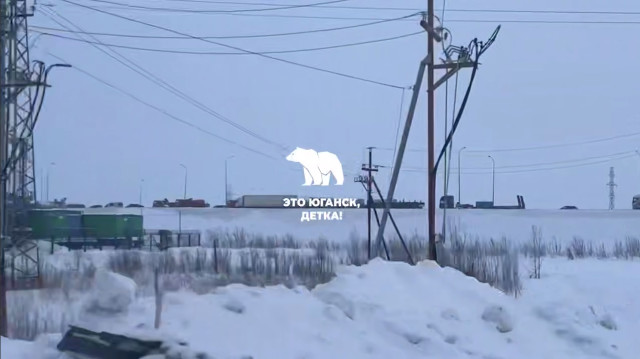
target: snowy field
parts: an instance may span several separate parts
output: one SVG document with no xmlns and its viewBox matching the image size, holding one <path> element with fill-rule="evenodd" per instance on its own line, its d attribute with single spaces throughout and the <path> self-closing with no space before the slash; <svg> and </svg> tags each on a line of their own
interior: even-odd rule
<svg viewBox="0 0 640 359">
<path fill-rule="evenodd" d="M 447 210 L 447 222 L 451 225 L 455 225 L 460 232 L 485 239 L 506 237 L 511 241 L 528 241 L 532 225 L 539 227 L 547 238 L 555 237 L 560 241 L 570 240 L 576 236 L 588 241 L 603 242 L 622 240 L 627 236 L 640 236 L 640 210 L 496 210 L 466 209 L 468 210 Z M 144 215 L 145 228 L 152 229 L 228 230 L 242 228 L 250 233 L 259 233 L 263 235 L 281 235 L 290 234 L 299 239 L 316 240 L 321 237 L 334 241 L 347 240 L 354 231 L 362 237 L 366 234 L 367 218 L 367 209 L 345 209 L 342 221 L 324 221 L 300 222 L 302 210 L 294 209 L 191 209 L 108 209 L 87 209 L 86 213 L 131 213 Z M 425 237 L 427 226 L 427 210 L 392 210 L 392 214 L 403 234 Z M 442 210 L 437 210 L 438 224 L 442 223 Z M 386 233 L 393 233 L 393 228 L 389 222 Z M 376 227 L 373 219 L 374 232 Z"/>
<path fill-rule="evenodd" d="M 640 211 L 447 210 L 450 227 L 442 258 L 445 268 L 424 260 L 426 253 L 425 229 L 426 210 L 393 210 L 417 266 L 411 266 L 399 241 L 391 239 L 389 248 L 393 262 L 378 260 L 357 267 L 366 260 L 366 210 L 344 210 L 344 221 L 300 222 L 300 210 L 204 209 L 143 209 L 146 229 L 193 229 L 205 232 L 205 248 L 175 248 L 166 252 L 130 251 L 108 251 L 68 252 L 58 247 L 53 255 L 46 254 L 49 244 L 42 242 L 43 268 L 48 290 L 9 292 L 9 323 L 14 325 L 13 337 L 36 339 L 32 341 L 2 338 L 2 358 L 63 359 L 55 347 L 69 323 L 89 329 L 190 344 L 181 356 L 165 357 L 173 359 L 211 358 L 224 359 L 424 358 L 539 359 L 589 358 L 636 359 L 638 350 L 637 334 L 640 330 L 640 286 L 635 284 L 640 276 Z M 160 268 L 164 296 L 160 329 L 154 329 L 155 304 L 152 267 Z M 114 209 L 90 209 L 91 213 L 113 213 Z M 136 208 L 115 210 L 122 213 L 142 213 Z M 210 238 L 216 238 L 217 248 L 211 247 Z"/>
<path fill-rule="evenodd" d="M 492 358 L 496 359 L 637 358 L 637 334 L 640 329 L 639 287 L 635 284 L 640 273 L 640 263 L 629 261 L 548 259 L 541 279 L 526 279 L 522 295 L 516 299 L 451 269 L 442 269 L 428 262 L 414 266 L 377 260 L 363 267 L 343 267 L 335 280 L 310 291 L 303 287 L 288 289 L 283 286 L 260 288 L 232 285 L 202 295 L 186 292 L 168 293 L 165 298 L 162 323 L 158 331 L 153 331 L 154 297 L 139 298 L 128 305 L 127 312 L 117 315 L 86 314 L 78 323 L 90 329 L 187 341 L 192 352 L 205 352 L 212 358 L 237 359 L 243 358 L 270 359 L 381 358 Z M 2 358 L 61 359 L 54 347 L 61 335 L 40 336 L 34 343 L 2 339 Z"/>
</svg>

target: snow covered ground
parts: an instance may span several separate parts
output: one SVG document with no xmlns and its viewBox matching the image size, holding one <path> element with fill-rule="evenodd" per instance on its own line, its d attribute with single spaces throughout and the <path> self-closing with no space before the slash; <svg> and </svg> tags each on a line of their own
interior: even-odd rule
<svg viewBox="0 0 640 359">
<path fill-rule="evenodd" d="M 194 351 L 205 352 L 216 358 L 235 359 L 252 357 L 256 359 L 347 358 L 489 358 L 493 359 L 636 358 L 638 349 L 637 334 L 640 330 L 640 308 L 637 304 L 640 288 L 636 284 L 640 271 L 640 262 L 589 259 L 570 261 L 559 258 L 543 260 L 542 279 L 526 279 L 521 297 L 513 298 L 451 269 L 442 269 L 428 262 L 413 266 L 376 260 L 366 266 L 341 268 L 337 278 L 310 291 L 300 286 L 292 290 L 281 286 L 258 288 L 235 285 L 219 288 L 208 294 L 170 293 L 165 296 L 161 328 L 156 332 L 152 329 L 154 317 L 154 298 L 140 298 L 128 306 L 128 313 L 117 315 L 86 314 L 79 323 L 91 329 L 186 340 Z M 31 343 L 2 339 L 2 358 L 58 359 L 53 348 L 60 336 L 53 335 Z"/>
<path fill-rule="evenodd" d="M 284 286 L 250 287 L 238 284 L 217 287 L 208 281 L 200 289 L 166 292 L 160 330 L 153 330 L 154 298 L 149 294 L 148 277 L 131 276 L 136 282 L 103 270 L 114 267 L 112 251 L 103 251 L 46 254 L 48 243 L 41 243 L 48 271 L 62 270 L 86 287 L 73 290 L 33 291 L 17 300 L 12 297 L 10 310 L 30 313 L 53 334 L 40 336 L 34 343 L 2 338 L 1 358 L 62 359 L 55 349 L 65 321 L 95 330 L 187 341 L 193 351 L 206 353 L 218 359 L 408 358 L 480 358 L 484 359 L 569 358 L 605 358 L 636 359 L 639 347 L 635 339 L 640 331 L 640 286 L 635 284 L 640 276 L 639 242 L 627 241 L 626 255 L 618 256 L 612 245 L 629 237 L 640 238 L 640 211 L 449 210 L 447 216 L 456 229 L 464 234 L 481 239 L 506 237 L 509 242 L 531 244 L 532 226 L 539 226 L 546 246 L 555 239 L 565 243 L 561 250 L 547 253 L 558 257 L 543 257 L 540 280 L 526 278 L 532 271 L 532 261 L 521 256 L 519 268 L 524 289 L 515 298 L 450 268 L 442 269 L 429 262 L 413 266 L 376 260 L 362 267 L 339 267 L 337 277 L 310 290 L 304 287 L 288 289 Z M 348 246 L 355 233 L 363 239 L 366 229 L 366 210 L 345 210 L 343 221 L 300 222 L 300 210 L 204 209 L 143 209 L 146 229 L 184 229 L 233 231 L 237 228 L 262 236 L 291 234 L 295 239 L 310 242 L 322 237 Z M 176 276 L 171 279 L 189 280 L 201 267 L 212 273 L 212 250 L 189 248 L 174 251 Z M 393 210 L 394 215 L 402 231 L 416 241 L 423 242 L 427 211 L 417 210 Z M 597 246 L 591 256 L 599 256 L 597 245 L 607 244 L 607 258 L 565 259 L 566 246 L 576 236 Z M 276 254 L 267 246 L 260 255 L 289 274 L 288 253 L 302 253 L 317 260 L 316 252 L 294 247 L 276 248 Z M 228 251 L 243 270 L 241 247 L 231 245 L 216 255 Z M 82 281 L 89 266 L 98 270 L 95 278 L 102 278 L 100 284 Z M 135 252 L 129 252 L 118 266 L 136 268 Z M 299 267 L 304 271 L 325 263 L 305 262 Z M 141 208 L 114 210 L 126 213 L 141 213 Z M 91 209 L 92 212 L 111 212 L 115 209 Z M 29 311 L 30 306 L 40 308 L 37 313 Z M 150 263 L 147 257 L 141 262 L 143 267 Z"/>
<path fill-rule="evenodd" d="M 483 238 L 500 238 L 505 235 L 510 241 L 524 241 L 529 239 L 532 225 L 540 227 L 545 238 L 555 237 L 561 241 L 571 240 L 575 236 L 594 242 L 600 243 L 618 240 L 624 240 L 626 236 L 640 237 L 640 211 L 636 210 L 490 210 L 474 209 L 472 210 L 447 210 L 447 221 L 457 227 L 460 231 Z M 345 209 L 342 221 L 322 221 L 300 222 L 302 209 L 226 209 L 220 208 L 198 209 L 168 209 L 140 208 L 122 209 L 103 208 L 101 209 L 86 209 L 87 213 L 131 213 L 144 215 L 145 228 L 154 229 L 231 230 L 238 227 L 252 233 L 259 233 L 265 235 L 281 235 L 290 234 L 299 239 L 317 240 L 320 236 L 333 241 L 347 240 L 353 231 L 364 237 L 367 224 L 367 211 L 363 209 Z M 426 210 L 393 210 L 392 214 L 403 234 L 425 236 L 427 214 Z M 437 210 L 438 226 L 442 223 L 443 210 Z M 386 233 L 393 233 L 393 227 L 389 225 Z"/>
</svg>

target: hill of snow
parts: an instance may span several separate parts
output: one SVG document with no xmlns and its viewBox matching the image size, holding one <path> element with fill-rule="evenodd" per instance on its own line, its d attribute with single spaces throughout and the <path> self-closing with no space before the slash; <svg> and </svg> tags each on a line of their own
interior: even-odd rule
<svg viewBox="0 0 640 359">
<path fill-rule="evenodd" d="M 77 324 L 89 329 L 183 340 L 195 351 L 205 352 L 216 358 L 230 359 L 249 358 L 262 359 L 381 358 L 475 358 L 494 359 L 635 358 L 637 353 L 637 334 L 640 329 L 639 287 L 634 285 L 640 272 L 640 262 L 628 261 L 547 259 L 544 264 L 543 279 L 526 281 L 522 297 L 514 298 L 451 269 L 444 269 L 426 260 L 417 266 L 374 260 L 369 265 L 342 267 L 335 279 L 310 291 L 302 287 L 291 289 L 281 286 L 261 288 L 232 285 L 218 288 L 211 293 L 200 295 L 186 292 L 170 293 L 165 296 L 161 329 L 153 331 L 154 298 L 140 298 L 130 305 L 127 312 L 117 315 L 85 314 Z M 54 336 L 31 343 L 2 339 L 2 358 L 53 359 L 52 348 L 59 336 Z"/>
</svg>

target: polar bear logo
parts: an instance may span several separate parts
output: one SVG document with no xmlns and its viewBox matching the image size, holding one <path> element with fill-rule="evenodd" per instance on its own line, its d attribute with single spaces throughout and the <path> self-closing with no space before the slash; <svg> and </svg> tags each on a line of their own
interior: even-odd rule
<svg viewBox="0 0 640 359">
<path fill-rule="evenodd" d="M 344 176 L 341 162 L 335 154 L 328 152 L 318 152 L 312 149 L 304 149 L 297 146 L 286 158 L 288 161 L 300 163 L 303 167 L 303 171 L 305 179 L 303 186 L 317 185 L 328 186 L 330 183 L 330 177 L 332 173 L 336 181 L 335 185 L 343 185 L 344 180 Z"/>
</svg>

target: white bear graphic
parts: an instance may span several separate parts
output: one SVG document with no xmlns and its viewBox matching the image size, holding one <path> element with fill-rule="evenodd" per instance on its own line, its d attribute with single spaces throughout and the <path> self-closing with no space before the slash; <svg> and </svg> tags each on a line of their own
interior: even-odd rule
<svg viewBox="0 0 640 359">
<path fill-rule="evenodd" d="M 328 152 L 317 152 L 312 149 L 304 149 L 297 146 L 286 158 L 286 160 L 299 163 L 303 166 L 303 170 L 305 179 L 303 186 L 316 185 L 328 186 L 330 183 L 330 176 L 332 173 L 336 181 L 335 185 L 343 185 L 344 177 L 341 162 L 335 154 Z"/>
</svg>

